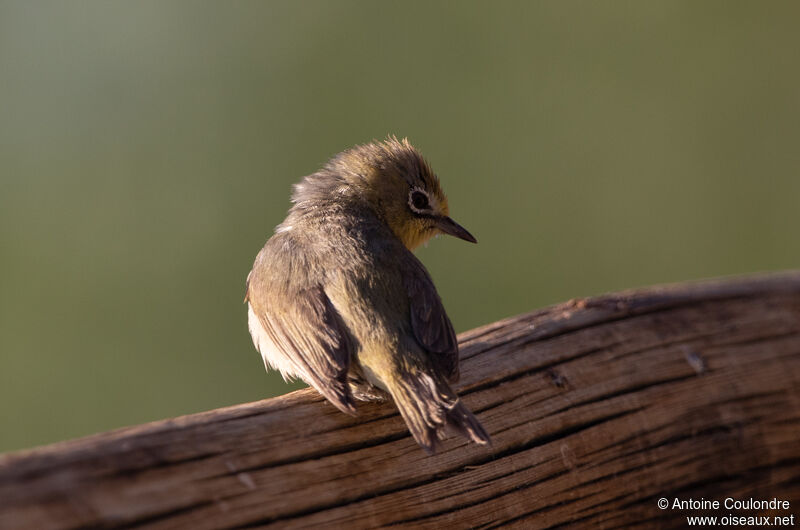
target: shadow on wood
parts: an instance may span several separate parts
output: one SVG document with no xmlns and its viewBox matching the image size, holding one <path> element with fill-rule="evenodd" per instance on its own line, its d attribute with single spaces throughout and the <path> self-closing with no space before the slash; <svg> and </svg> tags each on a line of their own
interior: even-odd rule
<svg viewBox="0 0 800 530">
<path fill-rule="evenodd" d="M 788 273 L 645 289 L 579 300 L 506 320 L 462 334 L 462 377 L 459 392 L 493 437 L 494 446 L 486 449 L 451 436 L 436 456 L 429 457 L 413 442 L 392 404 L 360 404 L 358 419 L 345 416 L 309 389 L 259 402 L 128 428 L 0 457 L 0 528 L 60 528 L 130 526 L 211 528 L 258 525 L 286 528 L 323 524 L 362 527 L 386 525 L 444 526 L 492 528 L 505 522 L 533 528 L 567 524 L 609 527 L 639 525 L 686 528 L 686 515 L 797 515 L 800 490 L 800 273 Z M 789 511 L 660 510 L 656 502 L 660 499 L 786 499 L 793 503 Z"/>
</svg>

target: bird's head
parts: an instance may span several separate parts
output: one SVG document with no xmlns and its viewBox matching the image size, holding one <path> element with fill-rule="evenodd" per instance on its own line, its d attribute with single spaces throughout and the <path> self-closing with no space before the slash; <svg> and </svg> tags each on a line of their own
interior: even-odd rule
<svg viewBox="0 0 800 530">
<path fill-rule="evenodd" d="M 295 201 L 316 191 L 323 193 L 320 184 L 327 182 L 325 194 L 330 198 L 330 194 L 337 195 L 343 200 L 364 203 L 383 220 L 408 249 L 413 249 L 440 233 L 448 234 L 473 243 L 478 242 L 468 231 L 450 218 L 448 202 L 437 177 L 419 152 L 406 139 L 400 140 L 390 136 L 387 140 L 358 146 L 340 153 L 328 162 L 321 172 L 309 177 L 295 187 Z"/>
</svg>

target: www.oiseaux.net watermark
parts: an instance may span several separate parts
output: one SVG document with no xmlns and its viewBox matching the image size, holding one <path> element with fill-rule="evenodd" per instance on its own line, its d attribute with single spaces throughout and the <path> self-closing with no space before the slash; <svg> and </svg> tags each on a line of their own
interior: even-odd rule
<svg viewBox="0 0 800 530">
<path fill-rule="evenodd" d="M 741 526 L 746 527 L 769 526 L 779 526 L 788 527 L 795 526 L 796 521 L 794 513 L 788 513 L 791 507 L 790 501 L 776 498 L 768 499 L 740 499 L 729 497 L 722 500 L 710 499 L 686 499 L 661 497 L 656 503 L 661 510 L 679 510 L 688 512 L 686 518 L 688 526 Z M 700 511 L 706 512 L 711 511 L 723 513 L 711 515 L 702 515 L 690 513 Z M 758 515 L 766 511 L 783 512 L 777 515 Z"/>
</svg>

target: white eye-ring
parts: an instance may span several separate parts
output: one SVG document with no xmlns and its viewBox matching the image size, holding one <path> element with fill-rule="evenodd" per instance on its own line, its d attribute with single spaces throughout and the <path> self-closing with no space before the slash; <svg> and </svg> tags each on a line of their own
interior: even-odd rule
<svg viewBox="0 0 800 530">
<path fill-rule="evenodd" d="M 409 207 L 413 212 L 423 214 L 431 212 L 431 202 L 428 193 L 420 187 L 415 187 L 410 190 L 408 200 Z"/>
</svg>

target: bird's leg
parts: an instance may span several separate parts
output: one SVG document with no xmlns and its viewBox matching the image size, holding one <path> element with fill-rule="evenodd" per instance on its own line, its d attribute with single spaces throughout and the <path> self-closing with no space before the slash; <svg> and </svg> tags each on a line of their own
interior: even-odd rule
<svg viewBox="0 0 800 530">
<path fill-rule="evenodd" d="M 355 399 L 362 401 L 382 402 L 387 400 L 389 396 L 388 393 L 368 382 L 361 374 L 351 369 L 348 375 L 348 382 L 351 393 Z"/>
</svg>

